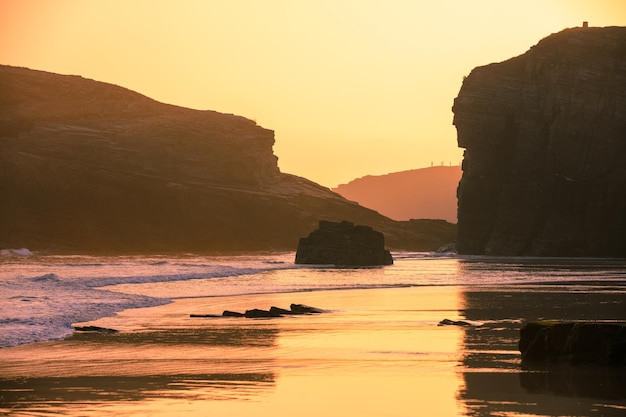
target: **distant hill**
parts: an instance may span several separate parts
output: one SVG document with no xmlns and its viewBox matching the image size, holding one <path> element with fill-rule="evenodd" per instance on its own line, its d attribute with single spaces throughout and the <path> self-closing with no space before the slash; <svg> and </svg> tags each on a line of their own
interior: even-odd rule
<svg viewBox="0 0 626 417">
<path fill-rule="evenodd" d="M 376 176 L 366 176 L 338 186 L 332 190 L 348 199 L 357 202 L 361 205 L 373 209 L 390 218 L 397 220 L 422 219 L 444 219 L 455 224 L 457 220 L 457 205 L 456 190 L 462 174 L 461 166 L 435 166 L 431 167 L 399 172 Z"/>
<path fill-rule="evenodd" d="M 348 200 L 326 188 L 300 177 L 280 172 L 273 150 L 274 133 L 241 116 L 189 109 L 161 103 L 125 88 L 79 77 L 0 65 L 0 249 L 25 247 L 31 250 L 72 253 L 125 253 L 242 251 L 259 250 L 295 250 L 299 239 L 317 228 L 319 220 L 348 221 L 373 227 L 383 233 L 389 249 L 432 250 L 455 239 L 456 226 L 440 221 L 397 222 Z"/>
</svg>

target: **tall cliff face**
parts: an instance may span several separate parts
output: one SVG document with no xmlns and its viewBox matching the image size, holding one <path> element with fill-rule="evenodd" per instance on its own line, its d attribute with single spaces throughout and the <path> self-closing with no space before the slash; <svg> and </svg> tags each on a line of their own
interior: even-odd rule
<svg viewBox="0 0 626 417">
<path fill-rule="evenodd" d="M 317 227 L 319 220 L 348 220 L 369 225 L 384 232 L 389 245 L 395 248 L 427 250 L 449 241 L 453 225 L 405 223 L 396 222 L 347 200 L 325 188 L 302 178 L 280 172 L 273 151 L 274 133 L 245 118 L 211 111 L 198 111 L 160 103 L 124 88 L 75 76 L 67 76 L 0 65 L 0 248 L 26 247 L 32 250 L 46 250 L 78 253 L 101 252 L 121 253 L 136 252 L 194 251 L 295 250 L 299 239 Z"/>
<path fill-rule="evenodd" d="M 545 38 L 523 55 L 504 62 L 476 68 L 464 81 L 453 108 L 459 146 L 465 148 L 462 179 L 458 188 L 458 228 L 457 247 L 461 253 L 499 255 L 578 256 L 626 256 L 626 113 L 626 28 L 622 27 L 568 29 Z"/>
</svg>

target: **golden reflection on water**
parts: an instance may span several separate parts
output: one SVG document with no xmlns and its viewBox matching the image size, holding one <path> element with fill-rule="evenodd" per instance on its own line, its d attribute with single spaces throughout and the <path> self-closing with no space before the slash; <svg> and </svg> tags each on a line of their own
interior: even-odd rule
<svg viewBox="0 0 626 417">
<path fill-rule="evenodd" d="M 458 369 L 463 329 L 437 327 L 442 318 L 458 319 L 458 295 L 453 288 L 430 288 L 359 290 L 181 300 L 166 306 L 129 311 L 90 324 L 123 330 L 116 334 L 76 334 L 69 339 L 0 350 L 2 404 L 0 409 L 18 415 L 36 412 L 71 415 L 290 415 L 311 416 L 315 415 L 404 416 L 412 415 L 449 416 L 458 414 L 457 394 L 463 384 Z M 237 318 L 190 318 L 189 313 L 219 313 L 225 309 L 241 311 L 250 308 L 268 308 L 272 305 L 288 306 L 293 301 L 332 310 L 326 314 L 265 320 Z"/>
<path fill-rule="evenodd" d="M 487 285 L 463 288 L 460 292 L 460 313 L 469 320 L 480 325 L 465 330 L 462 343 L 463 358 L 461 364 L 463 387 L 459 394 L 459 400 L 468 415 L 475 416 L 560 416 L 567 415 L 586 416 L 590 415 L 621 416 L 626 412 L 626 381 L 624 369 L 585 366 L 575 367 L 556 364 L 522 364 L 518 350 L 519 330 L 526 322 L 536 320 L 567 320 L 574 321 L 611 320 L 626 321 L 624 282 L 612 277 L 621 275 L 611 273 L 610 263 L 582 261 L 544 260 L 518 260 L 492 270 L 515 269 L 518 275 L 545 276 L 544 282 L 526 283 L 505 286 Z M 589 282 L 559 280 L 560 276 L 569 276 L 571 271 L 582 274 Z M 459 276 L 466 273 L 466 269 L 484 268 L 484 265 L 460 262 Z M 598 279 L 594 271 L 603 270 L 608 279 Z M 587 272 L 593 280 L 586 277 Z"/>
<path fill-rule="evenodd" d="M 0 413 L 14 416 L 39 415 L 97 416 L 104 415 L 161 416 L 284 416 L 288 415 L 311 416 L 415 416 L 492 416 L 622 415 L 626 407 L 626 385 L 622 373 L 604 370 L 522 367 L 517 349 L 519 330 L 524 321 L 540 318 L 578 320 L 624 319 L 625 293 L 598 285 L 584 291 L 564 285 L 530 285 L 509 286 L 425 287 L 333 291 L 229 297 L 180 299 L 171 305 L 131 310 L 89 324 L 118 329 L 116 334 L 76 333 L 66 340 L 0 349 Z M 219 314 L 224 310 L 244 311 L 251 308 L 287 307 L 294 301 L 330 310 L 325 314 L 274 319 L 214 318 L 190 318 L 190 314 Z M 473 327 L 436 326 L 443 318 L 472 321 Z"/>
</svg>

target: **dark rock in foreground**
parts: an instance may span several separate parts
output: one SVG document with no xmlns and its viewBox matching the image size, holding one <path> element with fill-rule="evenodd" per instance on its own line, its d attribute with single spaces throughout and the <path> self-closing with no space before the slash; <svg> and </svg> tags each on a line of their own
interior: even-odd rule
<svg viewBox="0 0 626 417">
<path fill-rule="evenodd" d="M 317 314 L 327 312 L 327 310 L 301 304 L 291 304 L 290 307 L 292 313 L 295 314 Z"/>
<path fill-rule="evenodd" d="M 449 325 L 458 326 L 468 326 L 466 327 L 474 326 L 470 323 L 465 321 L 459 320 L 460 321 L 455 321 L 448 319 L 442 319 L 438 324 L 438 326 L 451 326 Z"/>
<path fill-rule="evenodd" d="M 74 331 L 82 332 L 97 333 L 118 333 L 119 331 L 114 329 L 101 327 L 97 326 L 77 326 L 73 327 Z"/>
<path fill-rule="evenodd" d="M 302 304 L 291 304 L 289 310 L 273 306 L 268 310 L 258 309 L 251 309 L 247 310 L 243 313 L 227 310 L 223 311 L 222 315 L 208 314 L 190 314 L 190 318 L 207 318 L 230 317 L 261 318 L 275 318 L 282 317 L 286 315 L 304 315 L 317 314 L 327 312 L 327 310 Z"/>
<path fill-rule="evenodd" d="M 590 364 L 609 366 L 626 366 L 626 324 L 622 323 L 568 322 L 533 322 L 528 324 L 520 330 L 519 350 L 522 354 L 522 362 L 554 362 L 565 363 L 573 365 Z"/>
<path fill-rule="evenodd" d="M 364 266 L 387 265 L 393 264 L 393 260 L 389 251 L 385 250 L 384 237 L 382 233 L 374 230 L 368 226 L 356 225 L 347 221 L 340 222 L 320 221 L 318 229 L 310 233 L 308 237 L 300 238 L 295 260 L 295 264 L 328 264 L 352 266 Z"/>
<path fill-rule="evenodd" d="M 236 312 L 228 310 L 224 310 L 222 314 L 223 317 L 244 317 L 245 315 L 244 313 Z"/>
<path fill-rule="evenodd" d="M 281 317 L 281 314 L 275 311 L 271 311 L 259 309 L 252 309 L 250 310 L 246 310 L 245 314 L 243 315 L 247 318 L 268 318 Z"/>
<path fill-rule="evenodd" d="M 465 148 L 462 178 L 458 188 L 458 250 L 460 254 L 626 257 L 626 95 L 626 27 L 589 28 L 568 29 L 545 38 L 523 55 L 501 62 L 475 68 L 464 80 L 453 109 L 459 147 Z"/>
</svg>

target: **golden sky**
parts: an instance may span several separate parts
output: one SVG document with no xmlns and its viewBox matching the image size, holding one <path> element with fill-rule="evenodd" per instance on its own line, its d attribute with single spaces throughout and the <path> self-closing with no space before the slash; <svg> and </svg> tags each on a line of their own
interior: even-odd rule
<svg viewBox="0 0 626 417">
<path fill-rule="evenodd" d="M 590 26 L 626 26 L 626 0 L 171 0 L 0 0 L 0 63 L 66 74 L 74 74 L 127 87 L 160 101 L 191 108 L 215 110 L 245 116 L 276 132 L 275 154 L 279 157 L 280 169 L 332 187 L 364 175 L 375 175 L 442 164 L 458 164 L 462 159 L 462 150 L 457 148 L 451 108 L 464 76 L 474 67 L 520 55 L 545 36 L 588 20 Z"/>
</svg>

